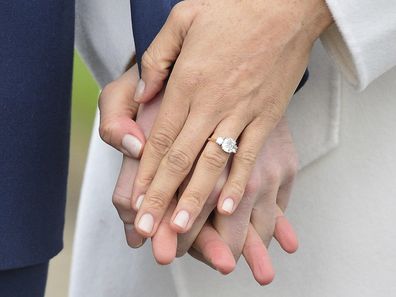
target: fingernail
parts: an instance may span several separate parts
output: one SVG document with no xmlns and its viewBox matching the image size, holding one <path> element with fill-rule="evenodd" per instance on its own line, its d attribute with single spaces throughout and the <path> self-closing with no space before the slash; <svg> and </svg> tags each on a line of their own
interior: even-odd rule
<svg viewBox="0 0 396 297">
<path fill-rule="evenodd" d="M 154 221 L 154 219 L 152 215 L 148 213 L 144 213 L 146 214 L 143 214 L 139 221 L 138 226 L 138 228 L 147 233 L 151 233 L 153 229 Z"/>
<path fill-rule="evenodd" d="M 137 233 L 133 224 L 124 224 L 126 233 L 128 233 L 127 236 L 127 240 L 129 245 L 134 248 L 137 248 L 143 245 L 143 240 L 142 236 Z"/>
<path fill-rule="evenodd" d="M 142 144 L 139 140 L 139 139 L 134 136 L 130 135 L 131 134 L 127 134 L 123 137 L 122 141 L 122 145 L 127 152 L 133 157 L 137 158 L 139 157 L 142 146 Z"/>
<path fill-rule="evenodd" d="M 183 210 L 182 210 L 178 212 L 174 220 L 173 221 L 174 224 L 184 229 L 186 228 L 189 220 L 189 213 L 187 211 Z"/>
<path fill-rule="evenodd" d="M 228 213 L 232 213 L 234 205 L 234 202 L 232 198 L 226 198 L 223 202 L 222 206 L 222 210 Z"/>
<path fill-rule="evenodd" d="M 142 195 L 141 195 L 137 198 L 136 205 L 136 209 L 139 210 L 143 201 L 144 197 L 143 193 Z"/>
<path fill-rule="evenodd" d="M 135 92 L 134 99 L 134 101 L 139 102 L 139 101 L 141 98 L 144 92 L 145 86 L 145 82 L 141 79 L 139 79 Z"/>
</svg>

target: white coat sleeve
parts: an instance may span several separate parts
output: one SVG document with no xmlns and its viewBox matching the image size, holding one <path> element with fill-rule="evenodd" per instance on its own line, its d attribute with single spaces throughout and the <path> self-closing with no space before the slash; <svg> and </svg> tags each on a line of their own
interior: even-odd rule
<svg viewBox="0 0 396 297">
<path fill-rule="evenodd" d="M 321 40 L 326 50 L 336 63 L 348 81 L 358 90 L 362 90 L 368 86 L 371 82 L 396 65 L 396 0 L 326 0 L 328 6 L 334 18 L 334 24 L 322 34 Z"/>
<path fill-rule="evenodd" d="M 135 52 L 131 22 L 130 4 L 129 0 L 76 0 L 75 41 L 75 46 L 90 70 L 99 84 L 101 88 L 111 81 L 115 79 L 125 72 Z"/>
</svg>

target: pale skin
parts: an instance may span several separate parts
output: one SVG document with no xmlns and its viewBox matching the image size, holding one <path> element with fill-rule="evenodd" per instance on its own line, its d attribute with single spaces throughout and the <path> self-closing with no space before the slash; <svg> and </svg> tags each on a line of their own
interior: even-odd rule
<svg viewBox="0 0 396 297">
<path fill-rule="evenodd" d="M 267 250 L 270 240 L 274 236 L 284 250 L 290 253 L 294 252 L 298 245 L 296 237 L 290 225 L 282 214 L 288 203 L 292 182 L 296 173 L 297 159 L 286 121 L 282 120 L 269 138 L 262 150 L 246 189 L 244 199 L 234 213 L 228 217 L 217 212 L 212 220 L 206 220 L 216 206 L 217 200 L 229 173 L 230 163 L 226 168 L 212 193 L 206 206 L 191 230 L 177 238 L 177 234 L 169 225 L 171 215 L 177 200 L 173 200 L 153 239 L 153 255 L 160 264 L 169 264 L 174 258 L 177 252 L 180 257 L 187 251 L 196 258 L 224 274 L 229 273 L 234 269 L 236 261 L 243 254 L 257 282 L 263 285 L 272 281 L 274 273 Z M 137 104 L 130 101 L 138 78 L 135 66 L 117 80 L 105 87 L 100 97 L 101 121 L 114 123 L 113 127 L 122 130 L 126 126 L 136 125 L 129 116 L 124 116 L 123 107 L 132 106 L 131 110 L 137 110 Z M 131 198 L 133 182 L 139 164 L 137 160 L 124 155 L 122 166 L 113 197 L 113 202 L 117 209 L 120 217 L 124 223 L 127 242 L 132 247 L 139 247 L 143 242 L 143 237 L 137 233 L 133 225 L 134 217 L 136 213 L 132 207 Z M 161 92 L 152 103 L 145 105 L 140 109 L 137 122 L 144 133 L 148 135 L 153 122 L 159 109 L 162 98 Z M 116 139 L 122 132 L 116 131 L 110 139 L 114 142 L 113 146 L 123 140 Z M 189 182 L 188 176 L 180 190 Z"/>
<path fill-rule="evenodd" d="M 179 239 L 194 232 L 195 225 L 204 223 L 212 203 L 207 201 L 216 186 L 221 188 L 217 201 L 217 214 L 212 222 L 235 258 L 239 258 L 238 251 L 242 251 L 248 262 L 250 253 L 245 253 L 245 248 L 269 242 L 268 234 L 275 235 L 282 246 L 282 231 L 277 235 L 276 230 L 292 230 L 287 228 L 278 228 L 279 223 L 285 222 L 275 206 L 280 204 L 279 193 L 289 193 L 292 179 L 284 177 L 295 175 L 281 174 L 290 170 L 281 160 L 275 168 L 268 170 L 272 186 L 263 190 L 266 198 L 257 199 L 260 187 L 256 187 L 255 198 L 246 198 L 251 178 L 254 174 L 261 153 L 281 123 L 282 116 L 295 89 L 307 65 L 308 57 L 314 41 L 332 22 L 331 16 L 324 2 L 319 0 L 299 1 L 266 1 L 186 0 L 176 6 L 161 31 L 143 56 L 142 65 L 142 76 L 135 93 L 135 102 L 149 102 L 164 86 L 164 81 L 169 76 L 163 100 L 146 144 L 143 131 L 131 120 L 137 111 L 137 106 L 128 101 L 123 102 L 124 111 L 102 107 L 102 113 L 113 115 L 101 118 L 101 134 L 104 139 L 125 154 L 131 156 L 140 156 L 144 144 L 143 153 L 133 187 L 124 197 L 131 196 L 133 209 L 138 210 L 136 215 L 130 211 L 121 216 L 138 244 L 142 237 L 153 237 L 154 246 L 157 235 L 166 234 L 163 239 L 176 238 L 170 234 L 183 233 Z M 248 237 L 239 236 L 239 242 L 228 243 L 223 227 L 230 225 L 238 211 L 251 200 L 248 218 L 252 214 L 251 220 L 235 219 L 242 225 Z M 215 143 L 207 142 L 208 138 L 219 136 L 239 138 L 239 149 L 229 166 L 229 155 L 224 153 Z M 141 144 L 139 150 L 126 150 L 123 141 L 126 134 L 133 134 Z M 263 270 L 254 266 L 253 260 L 251 267 L 256 278 L 262 284 L 268 282 L 270 273 L 257 277 L 255 272 Z M 259 213 L 258 218 L 272 218 L 264 225 L 254 225 L 254 212 Z M 198 258 L 209 260 L 209 264 L 215 266 L 212 258 L 190 250 Z M 250 230 L 256 231 L 256 243 L 248 245 Z M 226 167 L 228 171 L 223 185 L 218 185 Z M 224 202 L 232 199 L 232 207 L 224 208 Z M 179 244 L 179 254 L 190 247 Z M 209 225 L 205 225 L 200 234 L 208 235 L 206 231 Z M 133 96 L 133 91 L 129 90 L 124 95 Z M 169 75 L 169 68 L 174 63 L 173 72 Z M 203 243 L 197 236 L 195 244 Z M 170 242 L 169 251 L 176 245 Z M 232 265 L 225 265 L 227 272 Z M 220 255 L 228 255 L 225 249 Z M 159 258 L 154 247 L 154 255 Z M 266 258 L 262 252 L 261 259 Z"/>
<path fill-rule="evenodd" d="M 282 117 L 306 67 L 313 43 L 333 20 L 323 0 L 291 1 L 188 0 L 180 3 L 173 9 L 167 21 L 144 55 L 142 61 L 142 75 L 134 99 L 139 102 L 147 102 L 158 93 L 169 74 L 169 67 L 174 63 L 164 94 L 162 104 L 145 147 L 132 192 L 133 203 L 137 202 L 139 197 L 145 196 L 135 219 L 136 230 L 144 237 L 150 237 L 154 235 L 177 190 L 194 167 L 190 180 L 180 197 L 170 219 L 170 225 L 177 233 L 184 233 L 190 230 L 197 219 L 229 160 L 229 154 L 223 152 L 216 143 L 206 141 L 210 137 L 230 137 L 239 140 L 239 150 L 233 157 L 230 172 L 218 199 L 218 212 L 227 215 L 233 214 L 244 195 L 245 188 L 262 147 Z M 232 208 L 223 205 L 226 199 L 232 203 Z"/>
</svg>

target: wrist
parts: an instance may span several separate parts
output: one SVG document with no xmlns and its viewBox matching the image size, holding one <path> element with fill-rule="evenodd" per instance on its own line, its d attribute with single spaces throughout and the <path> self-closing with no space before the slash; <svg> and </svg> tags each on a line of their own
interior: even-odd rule
<svg viewBox="0 0 396 297">
<path fill-rule="evenodd" d="M 270 11 L 274 11 L 277 16 L 277 24 L 281 26 L 282 30 L 282 36 L 287 40 L 293 40 L 300 45 L 304 44 L 310 49 L 317 38 L 333 23 L 333 18 L 325 0 L 299 0 L 295 1 L 283 0 L 274 3 L 273 1 L 268 0 L 264 0 L 266 4 L 268 4 L 271 9 Z"/>
<path fill-rule="evenodd" d="M 325 0 L 311 0 L 309 1 L 302 1 L 302 5 L 306 6 L 305 10 L 303 24 L 304 22 L 304 30 L 308 37 L 313 42 L 320 37 L 320 36 L 333 22 L 333 18 Z"/>
</svg>

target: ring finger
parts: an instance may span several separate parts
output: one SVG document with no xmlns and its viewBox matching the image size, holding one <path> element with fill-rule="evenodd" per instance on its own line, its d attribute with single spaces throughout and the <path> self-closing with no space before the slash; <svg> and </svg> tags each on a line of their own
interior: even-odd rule
<svg viewBox="0 0 396 297">
<path fill-rule="evenodd" d="M 231 168 L 229 176 L 220 196 L 219 199 L 217 208 L 220 213 L 228 215 L 233 213 L 233 212 L 237 207 L 245 192 L 247 184 L 251 176 L 251 173 L 256 163 L 256 160 L 258 155 L 262 149 L 266 133 L 263 125 L 260 125 L 258 120 L 255 120 L 248 125 L 241 135 L 240 146 L 237 153 L 233 156 Z"/>
<path fill-rule="evenodd" d="M 172 226 L 180 233 L 188 231 L 203 208 L 207 199 L 212 191 L 225 167 L 229 158 L 226 145 L 227 138 L 237 139 L 245 127 L 247 123 L 240 119 L 239 120 L 233 117 L 229 117 L 221 122 L 214 131 L 212 139 L 216 139 L 221 136 L 223 140 L 221 147 L 216 143 L 209 140 L 199 158 L 196 166 L 190 181 L 182 195 L 174 212 L 172 218 Z"/>
</svg>

